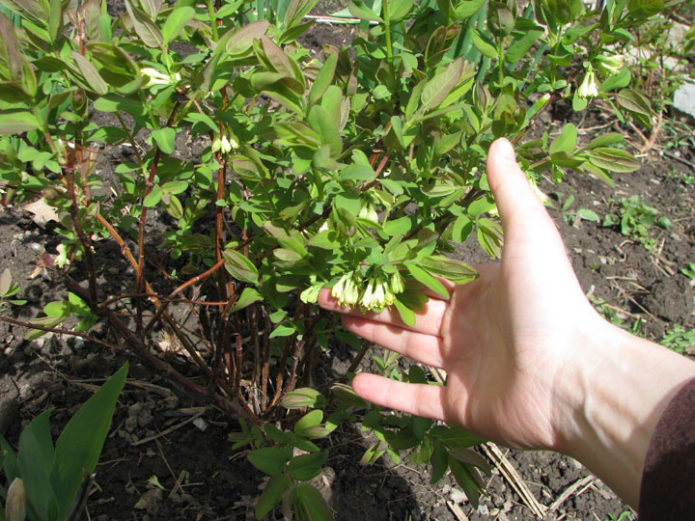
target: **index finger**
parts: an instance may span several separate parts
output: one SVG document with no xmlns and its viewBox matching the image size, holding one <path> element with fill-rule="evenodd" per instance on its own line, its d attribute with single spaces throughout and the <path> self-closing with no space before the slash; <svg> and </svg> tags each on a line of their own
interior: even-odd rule
<svg viewBox="0 0 695 521">
<path fill-rule="evenodd" d="M 399 314 L 395 308 L 390 307 L 380 312 L 363 312 L 357 308 L 348 308 L 340 306 L 335 298 L 331 296 L 331 289 L 322 289 L 319 295 L 318 303 L 324 309 L 355 317 L 365 318 L 371 321 L 385 324 L 425 334 L 439 336 L 444 315 L 449 302 L 440 299 L 430 298 L 424 305 L 422 311 L 415 311 L 415 325 L 409 326 L 402 321 Z"/>
</svg>

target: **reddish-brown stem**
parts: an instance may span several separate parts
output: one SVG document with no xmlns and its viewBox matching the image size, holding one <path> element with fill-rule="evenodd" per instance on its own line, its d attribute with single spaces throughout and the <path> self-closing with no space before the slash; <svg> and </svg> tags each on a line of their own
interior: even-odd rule
<svg viewBox="0 0 695 521">
<path fill-rule="evenodd" d="M 175 296 L 179 294 L 187 288 L 194 284 L 200 282 L 217 271 L 221 267 L 224 265 L 224 259 L 222 258 L 217 261 L 213 266 L 204 272 L 188 280 L 184 283 L 177 287 L 169 296 L 170 298 Z"/>
<path fill-rule="evenodd" d="M 89 301 L 90 305 L 95 305 L 98 299 L 96 272 L 93 254 L 93 248 L 91 240 L 85 233 L 82 227 L 80 218 L 74 178 L 74 168 L 71 164 L 65 171 L 68 193 L 71 201 L 70 210 L 75 230 L 85 251 L 84 255 L 89 281 Z"/>
</svg>

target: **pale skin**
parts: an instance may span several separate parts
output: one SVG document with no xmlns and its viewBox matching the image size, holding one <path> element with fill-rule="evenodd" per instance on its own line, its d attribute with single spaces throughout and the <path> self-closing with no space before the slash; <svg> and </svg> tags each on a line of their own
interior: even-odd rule
<svg viewBox="0 0 695 521">
<path fill-rule="evenodd" d="M 516 162 L 511 144 L 502 138 L 491 145 L 487 166 L 488 180 L 498 205 L 505 236 L 501 262 L 478 266 L 479 278 L 464 286 L 446 282 L 451 297 L 447 300 L 432 297 L 411 328 L 404 325 L 394 310 L 364 315 L 357 310 L 341 308 L 325 289 L 318 298 L 321 307 L 342 313 L 343 326 L 366 339 L 425 364 L 446 370 L 448 378 L 445 386 L 408 384 L 369 374 L 358 374 L 352 382 L 356 393 L 372 403 L 458 425 L 478 435 L 509 446 L 532 449 L 548 449 L 568 454 L 583 463 L 636 509 L 643 466 L 649 441 L 662 411 L 681 386 L 695 375 L 695 364 L 663 347 L 633 336 L 605 321 L 590 305 L 577 280 L 554 223 L 530 187 Z"/>
</svg>

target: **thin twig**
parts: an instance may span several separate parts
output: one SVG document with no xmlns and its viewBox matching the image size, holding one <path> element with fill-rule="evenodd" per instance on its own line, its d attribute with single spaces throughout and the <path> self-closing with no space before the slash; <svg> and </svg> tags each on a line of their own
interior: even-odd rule
<svg viewBox="0 0 695 521">
<path fill-rule="evenodd" d="M 185 420 L 166 429 L 156 434 L 146 438 L 141 439 L 131 443 L 132 446 L 137 446 L 154 441 L 175 431 L 190 423 L 196 419 L 204 414 L 208 409 L 208 407 L 202 407 L 199 411 Z M 175 474 L 173 477 L 175 478 Z"/>
</svg>

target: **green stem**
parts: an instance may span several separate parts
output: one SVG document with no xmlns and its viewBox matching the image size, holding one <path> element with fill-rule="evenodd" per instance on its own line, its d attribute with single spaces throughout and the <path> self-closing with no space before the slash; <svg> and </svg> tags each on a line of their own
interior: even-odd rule
<svg viewBox="0 0 695 521">
<path fill-rule="evenodd" d="M 503 36 L 499 38 L 498 49 L 498 59 L 499 81 L 499 87 L 501 90 L 503 85 L 504 79 L 504 72 L 503 68 L 505 56 L 504 47 L 504 38 Z"/>
<path fill-rule="evenodd" d="M 383 0 L 382 4 L 383 8 L 384 28 L 386 44 L 387 60 L 391 67 L 393 56 L 393 51 L 391 37 L 390 15 L 389 4 L 389 0 Z"/>
<path fill-rule="evenodd" d="M 216 12 L 212 0 L 208 0 L 206 2 L 209 14 L 210 24 L 212 36 L 214 41 L 217 41 L 218 39 L 217 23 Z"/>
</svg>

